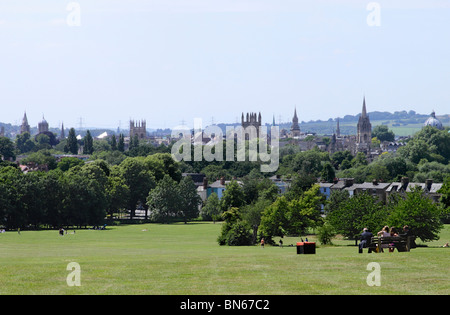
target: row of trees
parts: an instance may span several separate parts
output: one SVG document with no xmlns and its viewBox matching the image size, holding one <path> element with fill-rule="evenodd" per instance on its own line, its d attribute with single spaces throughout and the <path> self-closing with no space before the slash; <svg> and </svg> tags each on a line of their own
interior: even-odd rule
<svg viewBox="0 0 450 315">
<path fill-rule="evenodd" d="M 24 174 L 19 168 L 6 164 L 0 167 L 0 225 L 10 229 L 29 227 L 38 228 L 42 226 L 52 227 L 98 225 L 102 223 L 106 215 L 113 215 L 124 209 L 131 209 L 134 217 L 134 210 L 139 204 L 150 211 L 150 217 L 156 221 L 167 222 L 174 219 L 187 221 L 198 217 L 198 208 L 200 201 L 195 185 L 190 177 L 182 178 L 178 163 L 168 154 L 157 154 L 145 157 L 128 157 L 118 165 L 112 166 L 101 160 L 85 163 L 75 158 L 63 158 L 56 168 L 47 172 L 31 172 Z M 169 207 L 166 202 L 172 202 Z"/>
</svg>

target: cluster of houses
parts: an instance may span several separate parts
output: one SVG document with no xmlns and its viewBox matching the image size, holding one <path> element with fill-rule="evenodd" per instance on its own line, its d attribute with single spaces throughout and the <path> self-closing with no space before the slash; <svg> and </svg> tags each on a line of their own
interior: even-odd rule
<svg viewBox="0 0 450 315">
<path fill-rule="evenodd" d="M 441 196 L 438 192 L 442 186 L 442 183 L 433 183 L 433 180 L 429 179 L 424 183 L 410 182 L 408 177 L 403 177 L 400 182 L 395 182 L 387 183 L 374 180 L 372 182 L 356 183 L 355 184 L 353 178 L 347 178 L 336 180 L 332 183 L 319 183 L 321 193 L 325 195 L 327 200 L 334 190 L 347 190 L 350 196 L 363 192 L 366 192 L 373 196 L 377 197 L 379 201 L 384 202 L 388 200 L 390 194 L 395 193 L 400 193 L 411 192 L 416 187 L 420 187 L 425 194 L 435 202 L 438 202 Z"/>
<path fill-rule="evenodd" d="M 386 202 L 392 193 L 403 193 L 412 191 L 416 187 L 420 187 L 425 194 L 435 202 L 439 202 L 441 196 L 438 192 L 442 186 L 442 183 L 433 183 L 433 180 L 429 179 L 424 183 L 410 182 L 407 177 L 403 177 L 400 182 L 392 182 L 388 183 L 375 180 L 371 182 L 355 183 L 353 178 L 348 178 L 336 179 L 331 183 L 319 182 L 320 192 L 328 199 L 333 191 L 340 190 L 346 190 L 352 196 L 359 193 L 366 192 L 371 195 L 376 197 L 381 202 Z M 219 179 L 212 183 L 208 183 L 207 177 L 203 174 L 184 173 L 183 176 L 190 176 L 194 181 L 197 187 L 197 191 L 204 203 L 212 193 L 216 193 L 220 200 L 229 182 L 223 178 Z M 269 177 L 279 189 L 279 193 L 282 194 L 290 187 L 290 180 L 277 175 Z M 239 180 L 238 184 L 243 184 Z"/>
</svg>

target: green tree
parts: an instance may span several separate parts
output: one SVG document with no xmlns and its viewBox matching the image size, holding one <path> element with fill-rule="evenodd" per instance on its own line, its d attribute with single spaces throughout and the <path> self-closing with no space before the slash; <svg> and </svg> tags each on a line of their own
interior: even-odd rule
<svg viewBox="0 0 450 315">
<path fill-rule="evenodd" d="M 394 141 L 395 139 L 395 135 L 393 131 L 389 130 L 389 128 L 385 125 L 377 125 L 379 126 L 375 126 L 372 131 L 372 137 L 376 137 L 379 141 L 383 142 L 384 141 Z"/>
<path fill-rule="evenodd" d="M 40 134 L 36 136 L 36 142 L 35 149 L 38 150 L 47 150 L 51 149 L 51 141 L 50 137 L 46 134 Z"/>
<path fill-rule="evenodd" d="M 406 192 L 406 198 L 396 198 L 397 202 L 390 205 L 393 206 L 388 222 L 389 226 L 401 227 L 405 225 L 409 226 L 413 234 L 421 239 L 423 242 L 437 240 L 439 239 L 439 233 L 443 226 L 441 219 L 443 218 L 443 212 L 431 199 L 427 197 L 419 187 L 415 187 L 411 192 Z"/>
<path fill-rule="evenodd" d="M 252 235 L 250 231 L 250 227 L 248 223 L 242 220 L 242 216 L 239 208 L 235 207 L 230 207 L 227 211 L 222 214 L 224 221 L 222 228 L 220 236 L 219 234 L 218 241 L 219 245 L 239 246 L 244 245 L 251 245 L 252 239 Z"/>
<path fill-rule="evenodd" d="M 292 235 L 301 235 L 305 234 L 308 228 L 314 228 L 322 224 L 320 209 L 325 198 L 320 193 L 318 184 L 315 184 L 301 196 L 297 199 L 293 199 L 289 204 L 285 222 L 286 223 L 285 230 Z"/>
<path fill-rule="evenodd" d="M 120 133 L 118 142 L 117 147 L 118 151 L 123 152 L 125 151 L 125 149 L 124 136 L 125 135 L 121 134 Z"/>
<path fill-rule="evenodd" d="M 35 148 L 35 143 L 31 138 L 30 133 L 26 132 L 22 134 L 18 134 L 16 137 L 16 146 L 19 152 L 21 153 L 25 153 L 33 151 Z"/>
<path fill-rule="evenodd" d="M 130 192 L 127 201 L 127 206 L 130 211 L 131 209 L 131 215 L 134 216 L 135 211 L 137 204 L 145 204 L 149 191 L 154 188 L 156 184 L 154 176 L 145 163 L 144 158 L 140 157 L 128 157 L 116 167 L 112 170 L 115 172 L 125 180 L 125 184 L 129 187 Z"/>
<path fill-rule="evenodd" d="M 111 144 L 111 150 L 113 151 L 117 150 L 117 140 L 115 135 L 112 135 L 111 137 L 111 141 L 110 146 Z"/>
<path fill-rule="evenodd" d="M 57 164 L 56 159 L 51 153 L 49 150 L 44 149 L 37 152 L 34 152 L 29 155 L 24 159 L 23 158 L 22 163 L 26 165 L 28 163 L 35 163 L 42 166 L 47 164 L 48 169 L 51 170 L 57 168 Z"/>
<path fill-rule="evenodd" d="M 341 201 L 337 203 L 338 207 L 334 207 L 328 210 L 326 219 L 334 228 L 336 232 L 348 238 L 357 240 L 357 238 L 365 227 L 372 231 L 379 231 L 386 223 L 388 214 L 385 208 L 381 203 L 377 202 L 377 199 L 366 192 L 362 192 L 357 194 L 350 198 Z"/>
<path fill-rule="evenodd" d="M 5 137 L 0 137 L 0 159 L 3 157 L 4 160 L 12 160 L 14 161 L 16 157 L 14 151 L 14 144 L 9 138 Z"/>
<path fill-rule="evenodd" d="M 19 193 L 20 197 L 19 202 L 19 207 L 25 212 L 26 224 L 32 225 L 36 230 L 41 224 L 45 223 L 44 209 L 44 205 L 45 199 L 49 197 L 46 192 L 42 190 L 42 178 L 44 177 L 43 172 L 30 172 L 23 176 L 18 176 L 19 182 Z"/>
<path fill-rule="evenodd" d="M 325 162 L 321 173 L 321 178 L 327 182 L 332 183 L 335 177 L 335 171 L 331 163 L 329 162 Z"/>
<path fill-rule="evenodd" d="M 191 177 L 185 175 L 179 184 L 179 189 L 180 201 L 179 210 L 178 214 L 182 217 L 186 225 L 188 220 L 194 219 L 198 217 L 199 213 L 199 207 L 201 203 L 201 199 L 197 192 L 196 186 L 194 182 Z"/>
<path fill-rule="evenodd" d="M 163 179 L 159 181 L 155 188 L 149 192 L 147 200 L 147 204 L 151 213 L 151 218 L 157 222 L 168 223 L 172 220 L 177 217 L 178 211 L 181 201 L 178 185 L 169 175 L 165 175 Z"/>
<path fill-rule="evenodd" d="M 108 175 L 108 180 L 106 186 L 106 196 L 108 204 L 107 213 L 112 217 L 116 213 L 118 213 L 127 206 L 127 199 L 130 193 L 129 187 L 126 184 L 125 179 L 118 175 L 117 172 L 111 172 L 109 176 Z"/>
<path fill-rule="evenodd" d="M 289 200 L 284 196 L 279 196 L 276 201 L 265 209 L 262 215 L 259 230 L 259 234 L 264 238 L 267 243 L 273 243 L 273 237 L 277 236 L 284 237 L 286 234 L 287 219 L 287 215 L 290 210 Z"/>
<path fill-rule="evenodd" d="M 234 180 L 232 181 L 226 185 L 226 188 L 220 201 L 220 204 L 222 212 L 226 212 L 229 208 L 234 207 L 238 208 L 244 205 L 245 205 L 244 193 L 243 192 L 241 187 L 238 183 L 238 182 Z"/>
<path fill-rule="evenodd" d="M 74 127 L 69 130 L 69 132 L 66 145 L 64 149 L 65 152 L 70 153 L 75 155 L 78 154 L 78 142 L 76 136 Z"/>
<path fill-rule="evenodd" d="M 441 198 L 440 201 L 444 208 L 450 208 L 450 176 L 447 176 L 442 186 L 439 190 L 439 191 L 437 192 L 441 194 Z"/>
<path fill-rule="evenodd" d="M 215 223 L 216 220 L 220 219 L 221 214 L 220 201 L 216 193 L 214 191 L 207 199 L 205 204 L 202 209 L 202 215 L 204 215 L 207 217 L 211 217 L 214 223 Z"/>
<path fill-rule="evenodd" d="M 83 141 L 84 143 L 83 150 L 83 154 L 87 154 L 89 155 L 93 153 L 94 152 L 93 139 L 93 138 L 89 130 L 87 130 L 86 136 L 85 136 Z"/>
<path fill-rule="evenodd" d="M 81 167 L 79 166 L 74 167 L 63 173 L 66 187 L 67 198 L 64 203 L 63 209 L 64 213 L 63 218 L 67 225 L 85 226 L 90 225 L 98 225 L 102 223 L 105 216 L 108 203 L 106 192 L 107 177 L 103 170 L 97 165 L 93 164 L 87 164 Z"/>
<path fill-rule="evenodd" d="M 244 220 L 250 225 L 253 230 L 252 243 L 256 243 L 257 239 L 258 230 L 261 223 L 261 219 L 264 212 L 266 208 L 270 206 L 273 202 L 273 200 L 264 198 L 265 197 L 261 196 L 256 201 L 251 204 L 244 206 L 241 211 L 243 220 Z"/>
<path fill-rule="evenodd" d="M 63 157 L 60 162 L 57 163 L 57 168 L 63 171 L 66 171 L 75 166 L 80 166 L 84 164 L 84 161 L 75 157 Z"/>
<path fill-rule="evenodd" d="M 26 213 L 24 207 L 22 207 L 20 199 L 21 198 L 21 194 L 19 190 L 20 184 L 20 179 L 23 175 L 21 171 L 16 168 L 9 166 L 0 168 L 0 216 L 1 224 L 7 228 L 5 229 L 14 229 L 22 227 L 26 225 Z"/>
</svg>

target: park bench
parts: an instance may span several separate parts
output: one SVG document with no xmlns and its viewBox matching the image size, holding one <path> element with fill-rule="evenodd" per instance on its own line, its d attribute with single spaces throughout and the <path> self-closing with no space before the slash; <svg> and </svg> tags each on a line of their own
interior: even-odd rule
<svg viewBox="0 0 450 315">
<path fill-rule="evenodd" d="M 370 253 L 371 251 L 380 252 L 379 248 L 386 249 L 390 248 L 396 249 L 400 252 L 409 252 L 411 248 L 415 248 L 415 244 L 414 242 L 416 238 L 415 236 L 396 236 L 382 237 L 376 236 L 371 238 L 371 241 L 366 248 L 368 248 Z"/>
</svg>

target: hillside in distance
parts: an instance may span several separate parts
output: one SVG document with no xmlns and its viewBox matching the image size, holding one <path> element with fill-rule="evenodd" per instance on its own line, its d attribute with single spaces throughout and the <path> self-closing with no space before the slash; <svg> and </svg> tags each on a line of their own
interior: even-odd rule
<svg viewBox="0 0 450 315">
<path fill-rule="evenodd" d="M 373 128 L 378 125 L 385 125 L 395 133 L 396 137 L 413 135 L 423 127 L 424 123 L 430 116 L 430 114 L 419 114 L 412 110 L 410 111 L 397 111 L 393 113 L 376 111 L 368 113 Z M 300 127 L 303 132 L 312 132 L 321 135 L 330 135 L 335 132 L 337 124 L 337 118 L 331 118 L 325 121 L 320 120 L 304 122 L 303 120 L 300 124 Z M 346 115 L 343 117 L 339 117 L 339 122 L 341 135 L 351 135 L 356 134 L 356 127 L 360 114 L 356 115 Z M 436 118 L 439 119 L 444 126 L 450 126 L 450 114 L 445 114 L 443 115 L 436 115 Z M 282 128 L 290 128 L 290 123 L 288 124 L 283 124 Z"/>
</svg>

